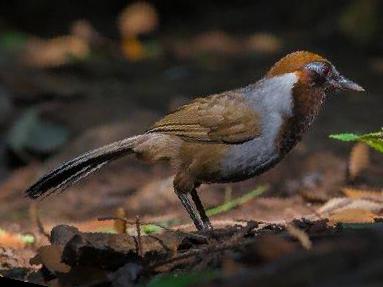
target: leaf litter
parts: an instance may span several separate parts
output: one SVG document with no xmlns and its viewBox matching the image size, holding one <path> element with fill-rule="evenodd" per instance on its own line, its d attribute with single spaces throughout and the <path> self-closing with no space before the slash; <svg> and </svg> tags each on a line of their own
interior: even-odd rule
<svg viewBox="0 0 383 287">
<path fill-rule="evenodd" d="M 43 221 L 36 207 L 31 207 L 25 215 L 16 214 L 21 210 L 28 210 L 29 203 L 15 199 L 37 175 L 48 168 L 46 164 L 33 163 L 13 173 L 1 187 L 0 197 L 5 203 L 2 209 L 2 223 L 8 227 L 0 235 L 1 275 L 33 282 L 58 286 L 90 286 L 97 285 L 130 286 L 136 284 L 152 286 L 188 286 L 192 285 L 217 286 L 300 286 L 306 285 L 327 286 L 329 281 L 351 285 L 367 274 L 372 283 L 381 278 L 382 254 L 382 188 L 365 181 L 364 175 L 370 172 L 373 163 L 365 144 L 381 151 L 381 132 L 364 135 L 344 135 L 339 139 L 363 142 L 354 146 L 348 163 L 336 155 L 323 151 L 308 156 L 303 145 L 297 148 L 295 160 L 286 159 L 277 169 L 252 181 L 231 187 L 232 191 L 224 194 L 219 187 L 209 187 L 209 192 L 202 195 L 213 218 L 214 232 L 195 233 L 192 224 L 182 224 L 187 221 L 172 192 L 171 178 L 161 179 L 167 176 L 165 172 L 125 162 L 100 175 L 99 179 L 92 179 L 54 201 L 48 201 L 42 209 Z M 147 25 L 146 31 L 123 33 L 125 23 L 131 31 L 135 24 L 120 16 L 121 43 L 117 46 L 104 38 L 88 23 L 82 21 L 74 23 L 70 34 L 50 39 L 24 39 L 28 44 L 22 55 L 32 55 L 30 65 L 42 68 L 66 66 L 73 69 L 80 63 L 97 75 L 99 66 L 89 65 L 90 49 L 97 45 L 108 45 L 119 50 L 130 61 L 146 59 L 150 54 L 149 42 L 136 35 L 158 29 L 155 7 L 140 5 L 131 12 L 136 15 L 129 18 Z M 182 58 L 208 54 L 244 55 L 248 53 L 271 54 L 278 52 L 283 45 L 281 38 L 271 34 L 257 33 L 248 37 L 236 36 L 220 31 L 209 31 L 183 41 L 170 43 L 169 49 Z M 19 100 L 37 103 L 48 96 L 60 99 L 86 94 L 93 94 L 86 103 L 97 102 L 103 108 L 106 101 L 101 101 L 94 92 L 104 88 L 96 81 L 74 86 L 72 78 L 49 76 L 41 70 L 35 70 L 31 73 L 10 73 L 8 68 L 1 79 L 16 92 L 12 97 Z M 20 153 L 51 153 L 67 141 L 66 129 L 42 120 L 39 113 L 31 116 L 28 112 L 17 118 L 22 135 L 12 142 Z M 110 138 L 133 133 L 125 128 L 133 122 L 145 124 L 129 112 L 129 121 L 122 123 L 123 128 L 115 129 L 110 125 L 96 126 L 90 140 L 77 143 L 82 151 L 100 144 L 100 139 L 109 142 Z M 7 222 L 9 213 L 18 218 L 26 217 L 26 225 L 34 232 L 24 233 Z M 73 115 L 71 130 L 81 131 L 73 123 L 77 124 L 88 116 L 78 117 L 82 113 L 74 112 L 63 105 L 58 105 L 60 113 Z M 102 78 L 114 77 L 120 68 L 108 59 L 112 68 L 102 66 Z M 41 129 L 50 130 L 53 140 L 43 143 L 30 138 L 40 138 Z M 158 87 L 177 86 L 164 83 L 160 76 L 161 85 L 156 85 L 156 97 L 165 102 L 158 94 L 176 94 L 171 90 L 157 91 Z M 185 64 L 179 68 L 181 80 L 194 70 Z M 65 148 L 50 163 L 75 151 L 71 145 Z M 123 105 L 123 114 L 131 103 L 130 99 L 109 109 L 116 110 Z M 270 184 L 268 192 L 259 196 L 262 190 L 254 189 L 255 184 L 262 186 Z M 101 222 L 94 219 L 101 214 L 112 215 Z M 135 89 L 129 82 L 125 88 L 134 94 Z M 135 179 L 134 183 L 126 181 L 126 174 Z M 72 226 L 55 224 L 70 221 Z M 113 135 L 102 134 L 102 130 L 108 132 L 113 131 Z M 219 72 L 219 82 L 225 82 Z M 145 78 L 145 88 L 151 82 Z M 145 218 L 136 216 L 150 213 Z M 144 89 L 139 86 L 140 96 Z M 143 114 L 142 106 L 137 113 Z M 105 81 L 107 87 L 114 86 Z M 96 120 L 91 126 L 100 124 Z M 108 96 L 108 103 L 114 103 Z M 83 111 L 83 104 L 77 106 Z"/>
</svg>

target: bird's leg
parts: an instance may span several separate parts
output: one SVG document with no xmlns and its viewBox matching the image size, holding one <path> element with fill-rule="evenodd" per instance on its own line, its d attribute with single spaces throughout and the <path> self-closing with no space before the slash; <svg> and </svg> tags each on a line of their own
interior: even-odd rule
<svg viewBox="0 0 383 287">
<path fill-rule="evenodd" d="M 194 205 L 193 204 L 191 199 L 191 195 L 188 193 L 183 192 L 176 189 L 175 190 L 175 191 L 181 202 L 186 210 L 193 221 L 196 228 L 200 231 L 205 229 L 204 223 L 198 211 Z"/>
<path fill-rule="evenodd" d="M 175 192 L 181 201 L 186 210 L 193 221 L 197 229 L 200 231 L 204 230 L 205 231 L 211 229 L 211 225 L 196 191 L 196 188 L 198 185 L 193 177 L 189 172 L 182 171 L 176 175 L 173 183 Z"/>
<path fill-rule="evenodd" d="M 209 230 L 213 229 L 208 216 L 206 214 L 205 209 L 203 205 L 197 192 L 196 188 L 195 188 L 191 191 L 191 195 L 192 199 L 193 200 L 201 218 L 204 226 L 204 230 Z"/>
</svg>

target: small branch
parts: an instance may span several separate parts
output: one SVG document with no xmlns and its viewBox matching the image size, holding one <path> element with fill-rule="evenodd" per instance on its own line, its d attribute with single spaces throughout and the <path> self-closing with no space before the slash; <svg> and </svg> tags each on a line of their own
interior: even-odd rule
<svg viewBox="0 0 383 287">
<path fill-rule="evenodd" d="M 41 220 L 36 204 L 33 203 L 30 205 L 29 214 L 33 223 L 36 224 L 38 231 L 38 232 L 49 240 L 50 240 L 50 234 L 46 231 L 44 226 Z"/>
<path fill-rule="evenodd" d="M 140 258 L 143 258 L 143 248 L 141 235 L 140 220 L 139 216 L 136 216 L 136 226 L 137 236 L 138 250 L 138 254 Z"/>
<path fill-rule="evenodd" d="M 152 222 L 141 222 L 141 225 L 152 225 L 157 226 L 165 230 L 166 231 L 177 233 L 178 235 L 187 236 L 202 240 L 206 240 L 206 237 L 202 235 L 194 233 L 187 232 L 179 230 L 172 229 L 168 227 L 162 225 L 158 223 Z M 131 225 L 136 225 L 136 221 L 132 221 L 122 217 L 116 217 L 112 216 L 110 217 L 106 217 L 98 218 L 99 221 L 116 220 L 123 220 L 126 224 Z"/>
<path fill-rule="evenodd" d="M 302 230 L 298 228 L 293 224 L 289 223 L 286 227 L 287 232 L 293 237 L 295 238 L 301 243 L 302 247 L 308 250 L 312 248 L 312 243 L 307 233 Z"/>
<path fill-rule="evenodd" d="M 166 265 L 182 260 L 192 257 L 200 257 L 202 258 L 208 254 L 214 253 L 229 249 L 237 246 L 246 244 L 254 240 L 254 238 L 250 239 L 245 239 L 244 236 L 259 225 L 255 222 L 249 222 L 249 224 L 244 227 L 234 236 L 227 241 L 220 243 L 215 243 L 210 245 L 204 246 L 198 249 L 194 249 L 174 257 L 154 264 L 148 267 L 148 268 L 152 270 L 162 266 Z"/>
</svg>

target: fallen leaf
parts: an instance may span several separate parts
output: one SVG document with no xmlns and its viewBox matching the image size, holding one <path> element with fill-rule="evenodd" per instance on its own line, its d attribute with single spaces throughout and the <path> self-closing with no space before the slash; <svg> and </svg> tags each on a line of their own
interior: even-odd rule
<svg viewBox="0 0 383 287">
<path fill-rule="evenodd" d="M 126 37 L 122 39 L 122 51 L 124 56 L 129 60 L 133 61 L 137 61 L 145 58 L 147 53 L 146 52 L 145 48 L 141 42 L 135 37 Z"/>
<path fill-rule="evenodd" d="M 341 197 L 343 198 L 334 198 L 330 200 L 316 211 L 321 215 L 326 216 L 333 214 L 338 213 L 344 210 L 351 209 L 361 209 L 375 213 L 380 213 L 383 209 L 383 203 L 365 199 L 356 199 Z"/>
<path fill-rule="evenodd" d="M 349 174 L 350 179 L 352 180 L 359 176 L 362 171 L 366 169 L 369 165 L 370 161 L 369 154 L 369 147 L 364 143 L 356 143 L 353 147 L 350 156 L 348 168 Z"/>
<path fill-rule="evenodd" d="M 328 217 L 330 224 L 343 223 L 373 223 L 375 218 L 378 216 L 374 213 L 368 210 L 355 208 L 351 208 L 349 209 L 343 210 Z"/>
<path fill-rule="evenodd" d="M 4 269 L 8 269 L 18 267 L 20 266 L 20 263 L 14 250 L 1 244 L 2 245 L 0 248 L 0 270 Z"/>
<path fill-rule="evenodd" d="M 17 234 L 11 233 L 2 229 L 0 229 L 0 246 L 5 247 L 10 247 L 16 249 L 20 249 L 25 247 L 25 243 L 24 243 L 19 235 L 20 234 Z"/>
<path fill-rule="evenodd" d="M 115 219 L 113 225 L 115 230 L 118 234 L 122 234 L 126 233 L 127 226 L 126 221 L 118 219 Z M 125 210 L 121 207 L 120 207 L 116 210 L 115 215 L 118 218 L 124 218 L 126 217 Z"/>
<path fill-rule="evenodd" d="M 312 245 L 312 243 L 307 233 L 297 227 L 293 224 L 288 224 L 286 227 L 287 232 L 293 237 L 295 238 L 301 243 L 302 247 L 306 249 L 307 250 L 311 249 Z"/>
<path fill-rule="evenodd" d="M 43 264 L 49 271 L 54 272 L 66 273 L 70 271 L 70 266 L 69 266 L 62 262 L 61 257 L 62 257 L 63 247 L 58 245 L 51 245 L 47 246 L 43 246 L 38 249 L 37 254 L 37 255 L 30 260 L 30 263 L 34 265 Z"/>
<path fill-rule="evenodd" d="M 231 54 L 235 54 L 241 49 L 241 45 L 237 39 L 226 33 L 221 31 L 210 31 L 201 34 L 194 38 L 193 43 L 192 43 L 195 50 L 201 52 Z"/>
<path fill-rule="evenodd" d="M 153 5 L 147 2 L 134 2 L 136 3 L 129 4 L 121 13 L 118 18 L 118 26 L 123 39 L 127 37 L 130 38 L 130 37 L 151 32 L 157 28 L 159 22 L 157 12 Z"/>
<path fill-rule="evenodd" d="M 72 35 L 68 35 L 46 40 L 45 39 L 35 38 L 30 39 L 25 46 L 24 51 L 22 55 L 22 59 L 27 65 L 40 68 L 60 66 L 71 62 L 75 59 L 85 59 L 90 53 L 89 43 L 83 38 Z"/>
<path fill-rule="evenodd" d="M 272 34 L 266 33 L 256 33 L 248 38 L 247 41 L 246 45 L 248 50 L 251 51 L 264 54 L 270 54 L 278 52 L 281 49 L 282 45 L 282 41 L 276 36 Z"/>
<path fill-rule="evenodd" d="M 383 192 L 379 190 L 367 189 L 363 188 L 345 187 L 340 190 L 348 197 L 354 199 L 369 199 L 375 201 L 382 201 L 383 203 Z"/>
<path fill-rule="evenodd" d="M 88 43 L 96 43 L 102 41 L 102 37 L 95 29 L 92 25 L 91 23 L 86 20 L 78 20 L 74 22 L 73 22 L 70 28 L 71 35 L 83 40 Z"/>
</svg>

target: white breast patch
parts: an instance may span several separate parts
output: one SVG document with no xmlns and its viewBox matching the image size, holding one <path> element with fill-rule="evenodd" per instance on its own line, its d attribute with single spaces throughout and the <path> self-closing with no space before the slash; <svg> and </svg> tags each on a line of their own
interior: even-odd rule
<svg viewBox="0 0 383 287">
<path fill-rule="evenodd" d="M 292 89 L 298 78 L 295 73 L 288 73 L 283 75 L 274 77 L 269 79 L 263 79 L 256 83 L 245 88 L 241 91 L 255 111 L 260 115 L 262 131 L 261 136 L 242 144 L 232 145 L 222 163 L 222 176 L 227 179 L 239 176 L 249 177 L 256 173 L 258 169 L 263 168 L 272 160 L 278 159 L 278 155 L 275 142 L 284 119 L 292 116 L 293 110 L 293 102 Z"/>
</svg>

